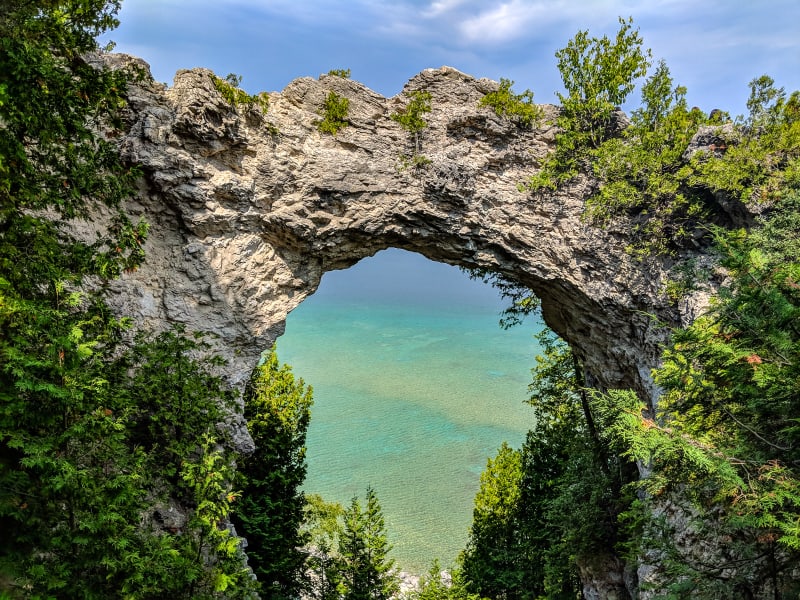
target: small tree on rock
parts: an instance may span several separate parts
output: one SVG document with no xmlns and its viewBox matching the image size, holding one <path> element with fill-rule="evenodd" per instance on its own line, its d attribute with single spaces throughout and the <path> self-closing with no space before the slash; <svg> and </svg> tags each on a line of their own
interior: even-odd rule
<svg viewBox="0 0 800 600">
<path fill-rule="evenodd" d="M 344 528 L 339 539 L 339 549 L 342 581 L 340 586 L 344 600 L 387 600 L 399 591 L 399 585 L 393 573 L 394 561 L 388 557 L 391 547 L 387 540 L 384 518 L 376 494 L 372 488 L 368 486 L 366 494 L 366 503 L 363 509 L 357 497 L 353 497 L 350 506 L 344 510 Z"/>
</svg>

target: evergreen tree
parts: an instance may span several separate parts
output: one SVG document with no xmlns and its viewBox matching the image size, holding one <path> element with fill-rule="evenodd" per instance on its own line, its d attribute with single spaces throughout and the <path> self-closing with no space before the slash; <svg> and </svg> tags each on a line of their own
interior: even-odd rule
<svg viewBox="0 0 800 600">
<path fill-rule="evenodd" d="M 96 126 L 116 132 L 128 73 L 98 69 L 86 62 L 87 53 L 97 50 L 96 35 L 116 25 L 117 2 L 80 0 L 32 2 L 9 0 L 0 6 L 0 220 L 0 392 L 0 570 L 37 592 L 55 595 L 70 593 L 87 597 L 120 587 L 136 567 L 126 562 L 117 544 L 139 546 L 136 525 L 144 499 L 142 454 L 127 445 L 126 411 L 115 411 L 113 392 L 103 378 L 102 356 L 113 347 L 119 328 L 96 295 L 78 291 L 86 276 L 111 277 L 140 263 L 146 227 L 132 226 L 118 205 L 130 193 L 133 173 L 121 161 L 112 143 L 95 135 Z M 112 227 L 92 245 L 76 240 L 67 227 L 69 218 L 85 218 L 91 208 L 106 206 L 114 216 Z"/>
<path fill-rule="evenodd" d="M 397 122 L 401 127 L 413 136 L 414 144 L 414 158 L 422 159 L 420 154 L 421 148 L 421 137 L 423 132 L 429 125 L 421 115 L 431 112 L 431 96 L 430 92 L 417 90 L 411 94 L 411 98 L 406 107 L 390 115 L 390 118 Z"/>
<path fill-rule="evenodd" d="M 343 517 L 343 529 L 339 537 L 340 574 L 342 579 L 341 586 L 342 597 L 346 600 L 387 600 L 399 590 L 399 585 L 393 573 L 394 561 L 388 557 L 391 547 L 388 543 L 386 534 L 383 514 L 374 490 L 368 486 L 366 494 L 366 503 L 363 509 L 357 497 L 352 498 L 350 506 L 346 508 Z"/>
<path fill-rule="evenodd" d="M 480 488 L 476 496 L 471 529 L 467 546 L 461 557 L 461 571 L 470 589 L 483 597 L 515 599 L 522 597 L 525 575 L 524 551 L 520 543 L 520 485 L 522 474 L 520 453 L 504 443 L 494 459 L 489 459 L 486 468 L 480 477 Z"/>
<path fill-rule="evenodd" d="M 795 575 L 800 561 L 800 487 L 797 416 L 800 405 L 800 331 L 797 326 L 800 318 L 798 243 L 800 192 L 785 190 L 786 198 L 752 233 L 717 231 L 718 247 L 731 278 L 709 312 L 684 329 L 675 331 L 661 368 L 656 371 L 656 380 L 664 389 L 656 421 L 644 417 L 635 398 L 620 392 L 606 396 L 606 412 L 616 415 L 608 436 L 631 456 L 653 466 L 653 473 L 642 485 L 654 500 L 643 507 L 651 522 L 643 531 L 643 548 L 659 548 L 664 559 L 659 566 L 675 597 L 752 597 L 795 598 L 800 588 Z M 663 497 L 672 499 L 673 511 L 682 510 L 684 525 L 698 536 L 716 540 L 702 551 L 673 543 L 673 525 L 665 521 L 660 529 L 649 510 Z"/>
<path fill-rule="evenodd" d="M 602 559 L 619 564 L 616 545 L 627 540 L 627 532 L 620 530 L 617 520 L 629 501 L 624 492 L 624 484 L 635 479 L 635 469 L 630 461 L 618 456 L 601 434 L 603 424 L 597 422 L 597 408 L 580 384 L 582 377 L 580 364 L 567 345 L 545 329 L 538 337 L 545 353 L 537 357 L 529 402 L 535 410 L 536 422 L 520 452 L 504 445 L 482 475 L 467 547 L 461 556 L 461 576 L 467 591 L 495 599 L 571 599 L 580 594 L 579 565 Z"/>
<path fill-rule="evenodd" d="M 268 598 L 296 598 L 303 586 L 306 552 L 301 549 L 308 539 L 301 529 L 305 499 L 300 489 L 306 475 L 305 442 L 312 401 L 312 390 L 300 379 L 296 380 L 289 365 L 280 366 L 274 347 L 255 371 L 245 392 L 245 416 L 256 447 L 255 453 L 242 461 L 240 468 L 243 498 L 233 520 L 239 531 L 248 541 L 248 555 L 251 565 L 261 584 L 262 593 Z"/>
<path fill-rule="evenodd" d="M 344 508 L 340 503 L 326 502 L 319 494 L 307 495 L 303 526 L 303 530 L 308 538 L 309 555 L 306 562 L 309 578 L 307 593 L 317 600 L 338 600 L 341 577 L 339 570 L 340 561 L 338 555 L 339 538 L 343 529 L 341 521 L 344 514 Z"/>
<path fill-rule="evenodd" d="M 181 334 L 162 340 L 168 346 L 159 354 L 148 341 L 125 353 L 118 346 L 126 321 L 115 320 L 101 298 L 105 282 L 141 264 L 147 225 L 130 223 L 120 203 L 132 193 L 136 170 L 122 162 L 113 139 L 122 133 L 126 84 L 140 73 L 106 69 L 92 58 L 99 49 L 95 37 L 117 25 L 118 0 L 6 0 L 0 4 L 0 237 L 0 449 L 0 594 L 14 597 L 97 598 L 211 597 L 224 591 L 230 597 L 246 593 L 247 583 L 237 541 L 228 534 L 222 519 L 235 495 L 221 482 L 231 459 L 203 442 L 220 410 L 185 412 L 199 392 L 206 408 L 222 406 L 228 398 L 221 380 L 208 374 L 215 363 L 187 357 L 200 348 Z M 167 497 L 177 482 L 188 521 L 177 531 L 157 532 L 151 506 Z M 72 223 L 98 214 L 109 216 L 94 227 L 99 237 L 91 244 L 74 237 Z"/>
<path fill-rule="evenodd" d="M 409 600 L 479 600 L 480 596 L 468 592 L 463 583 L 460 572 L 456 571 L 449 576 L 442 570 L 439 562 L 436 558 L 432 563 L 428 572 L 421 578 L 418 591 L 411 591 L 408 595 Z"/>
</svg>

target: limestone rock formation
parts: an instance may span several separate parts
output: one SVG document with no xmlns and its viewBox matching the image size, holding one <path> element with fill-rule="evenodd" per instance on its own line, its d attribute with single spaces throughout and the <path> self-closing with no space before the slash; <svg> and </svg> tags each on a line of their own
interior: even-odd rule
<svg viewBox="0 0 800 600">
<path fill-rule="evenodd" d="M 647 373 L 656 360 L 656 344 L 661 337 L 647 314 L 675 323 L 680 317 L 662 292 L 668 261 L 639 263 L 624 251 L 629 236 L 624 227 L 601 229 L 582 220 L 583 202 L 593 183 L 585 179 L 551 196 L 534 196 L 518 189 L 553 147 L 555 106 L 545 106 L 546 124 L 534 130 L 526 130 L 478 105 L 480 99 L 499 84 L 446 68 L 426 70 L 411 79 L 399 95 L 386 99 L 354 81 L 334 76 L 297 79 L 280 93 L 271 93 L 269 111 L 229 105 L 214 87 L 209 70 L 179 71 L 171 88 L 147 81 L 130 90 L 130 130 L 122 144 L 125 156 L 145 170 L 139 197 L 129 208 L 152 223 L 145 267 L 115 285 L 114 305 L 155 328 L 174 321 L 219 335 L 219 345 L 232 360 L 229 374 L 234 384 L 246 378 L 260 354 L 283 332 L 286 315 L 316 289 L 324 272 L 344 268 L 387 247 L 403 248 L 449 264 L 497 273 L 534 291 L 542 299 L 545 322 L 574 346 L 596 384 L 605 387 L 631 386 L 648 395 L 651 388 Z M 411 138 L 389 115 L 406 104 L 408 93 L 426 89 L 433 97 L 420 152 L 431 162 L 423 167 L 405 166 L 401 156 L 414 152 Z M 334 136 L 318 132 L 314 124 L 329 90 L 350 99 L 349 125 Z"/>
<path fill-rule="evenodd" d="M 345 268 L 390 246 L 418 252 L 435 261 L 496 273 L 534 291 L 541 299 L 545 322 L 570 344 L 583 361 L 590 383 L 601 388 L 633 387 L 646 399 L 655 396 L 650 376 L 664 333 L 652 319 L 679 324 L 682 311 L 671 305 L 663 291 L 669 258 L 639 262 L 624 251 L 630 240 L 623 223 L 602 230 L 582 219 L 584 203 L 594 183 L 584 178 L 552 195 L 533 195 L 519 189 L 554 146 L 556 106 L 544 106 L 545 122 L 535 130 L 524 129 L 478 105 L 481 98 L 499 84 L 445 67 L 424 71 L 410 80 L 399 95 L 386 99 L 355 81 L 334 76 L 297 79 L 280 92 L 269 94 L 269 110 L 228 104 L 216 89 L 208 69 L 179 71 L 171 88 L 146 80 L 130 89 L 129 131 L 121 143 L 125 157 L 144 169 L 138 197 L 128 208 L 152 224 L 145 267 L 113 284 L 111 302 L 117 309 L 158 330 L 173 322 L 216 334 L 219 349 L 230 361 L 228 374 L 234 386 L 244 382 L 262 353 L 283 332 L 286 315 L 317 289 L 324 272 Z M 415 90 L 425 90 L 433 96 L 420 151 L 430 162 L 417 168 L 401 158 L 415 151 L 413 140 L 389 115 L 403 107 Z M 318 132 L 316 125 L 324 99 L 330 90 L 350 100 L 349 124 L 335 136 Z M 616 578 L 585 573 L 596 595 L 625 597 L 626 576 L 619 568 Z M 252 446 L 245 429 L 239 428 L 236 443 L 244 452 Z M 121 65 L 136 59 L 117 55 L 105 59 Z"/>
</svg>

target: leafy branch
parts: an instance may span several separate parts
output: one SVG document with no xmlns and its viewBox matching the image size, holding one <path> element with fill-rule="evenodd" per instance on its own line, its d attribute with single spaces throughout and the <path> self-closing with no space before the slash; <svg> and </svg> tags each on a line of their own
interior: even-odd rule
<svg viewBox="0 0 800 600">
<path fill-rule="evenodd" d="M 212 74 L 212 80 L 216 89 L 230 105 L 234 107 L 243 106 L 249 107 L 256 106 L 260 108 L 262 112 L 266 113 L 269 106 L 269 98 L 265 92 L 252 95 L 248 93 L 240 88 L 242 76 L 230 72 L 224 79 L 222 79 Z"/>
</svg>

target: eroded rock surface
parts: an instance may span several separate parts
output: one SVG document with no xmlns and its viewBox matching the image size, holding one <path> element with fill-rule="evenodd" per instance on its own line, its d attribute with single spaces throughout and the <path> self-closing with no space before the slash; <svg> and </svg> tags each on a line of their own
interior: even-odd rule
<svg viewBox="0 0 800 600">
<path fill-rule="evenodd" d="M 445 67 L 416 75 L 396 97 L 384 98 L 355 81 L 330 76 L 297 79 L 280 93 L 271 93 L 269 111 L 231 106 L 217 93 L 208 70 L 179 71 L 171 88 L 148 82 L 130 90 L 131 128 L 122 145 L 127 158 L 142 165 L 144 173 L 140 195 L 130 208 L 152 223 L 145 267 L 116 284 L 114 303 L 121 310 L 156 328 L 175 321 L 219 335 L 220 346 L 231 360 L 229 375 L 235 384 L 248 376 L 260 353 L 283 332 L 286 315 L 316 289 L 324 272 L 344 268 L 387 247 L 403 248 L 449 264 L 492 271 L 530 288 L 542 299 L 545 322 L 576 348 L 593 380 L 602 387 L 633 386 L 646 394 L 650 391 L 649 368 L 655 363 L 658 333 L 648 314 L 673 322 L 679 318 L 662 293 L 666 263 L 638 263 L 623 250 L 629 241 L 625 229 L 600 229 L 582 220 L 583 205 L 592 183 L 585 180 L 546 198 L 518 190 L 520 185 L 554 146 L 554 128 L 547 124 L 558 108 L 544 105 L 546 124 L 530 132 L 478 105 L 482 96 L 498 86 Z M 431 92 L 432 106 L 420 151 L 431 162 L 423 167 L 404 166 L 403 158 L 415 150 L 410 136 L 391 117 L 416 89 Z M 350 124 L 334 136 L 320 133 L 314 125 L 329 90 L 350 99 Z"/>
<path fill-rule="evenodd" d="M 589 383 L 600 388 L 633 387 L 647 400 L 656 396 L 649 373 L 656 362 L 664 331 L 655 326 L 654 316 L 666 324 L 686 323 L 695 315 L 696 303 L 684 300 L 680 307 L 671 307 L 663 291 L 670 260 L 637 261 L 624 250 L 631 240 L 623 224 L 601 229 L 582 219 L 585 201 L 594 183 L 584 178 L 552 195 L 534 195 L 518 189 L 554 147 L 556 106 L 544 106 L 545 120 L 540 127 L 528 131 L 478 105 L 481 98 L 499 85 L 446 67 L 417 74 L 396 97 L 385 98 L 354 81 L 332 76 L 297 79 L 281 92 L 269 94 L 269 111 L 229 105 L 215 88 L 209 70 L 179 71 L 171 89 L 148 80 L 130 89 L 130 130 L 121 143 L 125 157 L 144 169 L 139 195 L 129 208 L 152 224 L 145 267 L 113 284 L 111 303 L 120 311 L 157 330 L 175 323 L 217 335 L 218 350 L 230 361 L 227 374 L 234 385 L 242 385 L 266 348 L 283 332 L 286 316 L 317 288 L 324 272 L 349 266 L 390 246 L 418 252 L 433 260 L 495 273 L 533 290 L 542 300 L 544 319 L 582 358 Z M 430 92 L 433 101 L 420 151 L 430 162 L 420 168 L 407 165 L 415 146 L 409 135 L 391 117 L 416 89 Z M 599 557 L 596 565 L 582 567 L 587 597 L 625 597 L 636 586 L 624 564 L 606 565 Z M 350 100 L 349 125 L 333 137 L 315 128 L 324 99 L 331 90 Z M 240 422 L 233 442 L 242 451 L 253 448 L 246 430 Z M 107 60 L 120 65 L 137 59 L 112 54 Z"/>
</svg>

